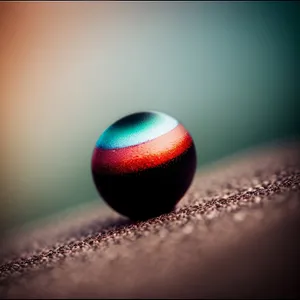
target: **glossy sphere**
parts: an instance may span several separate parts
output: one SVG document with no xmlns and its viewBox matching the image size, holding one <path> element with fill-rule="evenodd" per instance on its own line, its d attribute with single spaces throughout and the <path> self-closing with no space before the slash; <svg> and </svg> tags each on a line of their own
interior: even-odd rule
<svg viewBox="0 0 300 300">
<path fill-rule="evenodd" d="M 106 129 L 97 141 L 92 157 L 92 175 L 98 191 L 105 201 L 117 212 L 134 220 L 142 220 L 157 216 L 171 211 L 183 196 L 191 184 L 196 168 L 196 152 L 192 138 L 185 128 L 173 118 L 163 113 L 157 112 L 142 112 L 129 115 L 119 120 Z"/>
</svg>

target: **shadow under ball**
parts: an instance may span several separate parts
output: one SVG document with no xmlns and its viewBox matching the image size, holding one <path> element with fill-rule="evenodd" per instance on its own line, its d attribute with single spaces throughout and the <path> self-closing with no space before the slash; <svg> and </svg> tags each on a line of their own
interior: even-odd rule
<svg viewBox="0 0 300 300">
<path fill-rule="evenodd" d="M 119 213 L 133 220 L 143 220 L 158 216 L 172 211 L 188 189 L 193 179 L 196 168 L 196 151 L 192 138 L 185 128 L 175 119 L 163 113 L 157 112 L 140 112 L 124 117 L 110 126 L 100 137 L 96 144 L 92 157 L 92 173 L 94 182 L 99 193 L 108 205 Z"/>
</svg>

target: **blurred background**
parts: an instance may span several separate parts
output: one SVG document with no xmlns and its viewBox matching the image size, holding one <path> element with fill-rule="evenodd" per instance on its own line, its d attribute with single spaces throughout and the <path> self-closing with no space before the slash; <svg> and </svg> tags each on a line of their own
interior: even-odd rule
<svg viewBox="0 0 300 300">
<path fill-rule="evenodd" d="M 1 229 L 9 229 L 78 205 L 94 201 L 100 201 L 92 180 L 90 167 L 91 155 L 96 141 L 104 129 L 119 118 L 129 113 L 142 110 L 156 110 L 165 112 L 176 118 L 186 126 L 194 138 L 198 152 L 198 168 L 204 166 L 245 149 L 283 138 L 299 136 L 299 87 L 298 83 L 299 35 L 299 2 L 276 2 L 51 2 L 0 3 L 0 110 L 1 114 L 0 167 L 0 195 Z"/>
</svg>

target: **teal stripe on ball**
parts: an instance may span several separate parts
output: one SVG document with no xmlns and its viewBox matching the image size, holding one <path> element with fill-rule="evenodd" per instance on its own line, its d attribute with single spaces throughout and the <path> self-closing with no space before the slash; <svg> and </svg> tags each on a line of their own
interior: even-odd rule
<svg viewBox="0 0 300 300">
<path fill-rule="evenodd" d="M 157 112 L 144 112 L 140 113 L 136 113 L 128 116 L 120 120 L 113 124 L 102 133 L 96 144 L 96 148 L 109 149 L 115 149 L 128 147 L 141 144 L 154 139 L 162 135 L 167 133 L 173 129 L 179 124 L 177 120 L 163 113 Z"/>
</svg>

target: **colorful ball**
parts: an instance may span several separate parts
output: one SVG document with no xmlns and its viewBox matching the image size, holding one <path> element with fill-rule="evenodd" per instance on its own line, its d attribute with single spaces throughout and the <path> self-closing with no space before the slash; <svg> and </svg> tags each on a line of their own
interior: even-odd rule
<svg viewBox="0 0 300 300">
<path fill-rule="evenodd" d="M 117 212 L 134 220 L 142 220 L 157 216 L 172 211 L 178 202 L 183 196 L 191 184 L 196 168 L 196 152 L 192 137 L 184 127 L 175 119 L 161 112 L 139 112 L 127 116 L 114 123 L 104 131 L 98 140 L 92 156 L 92 173 L 95 185 L 102 198 Z"/>
</svg>

